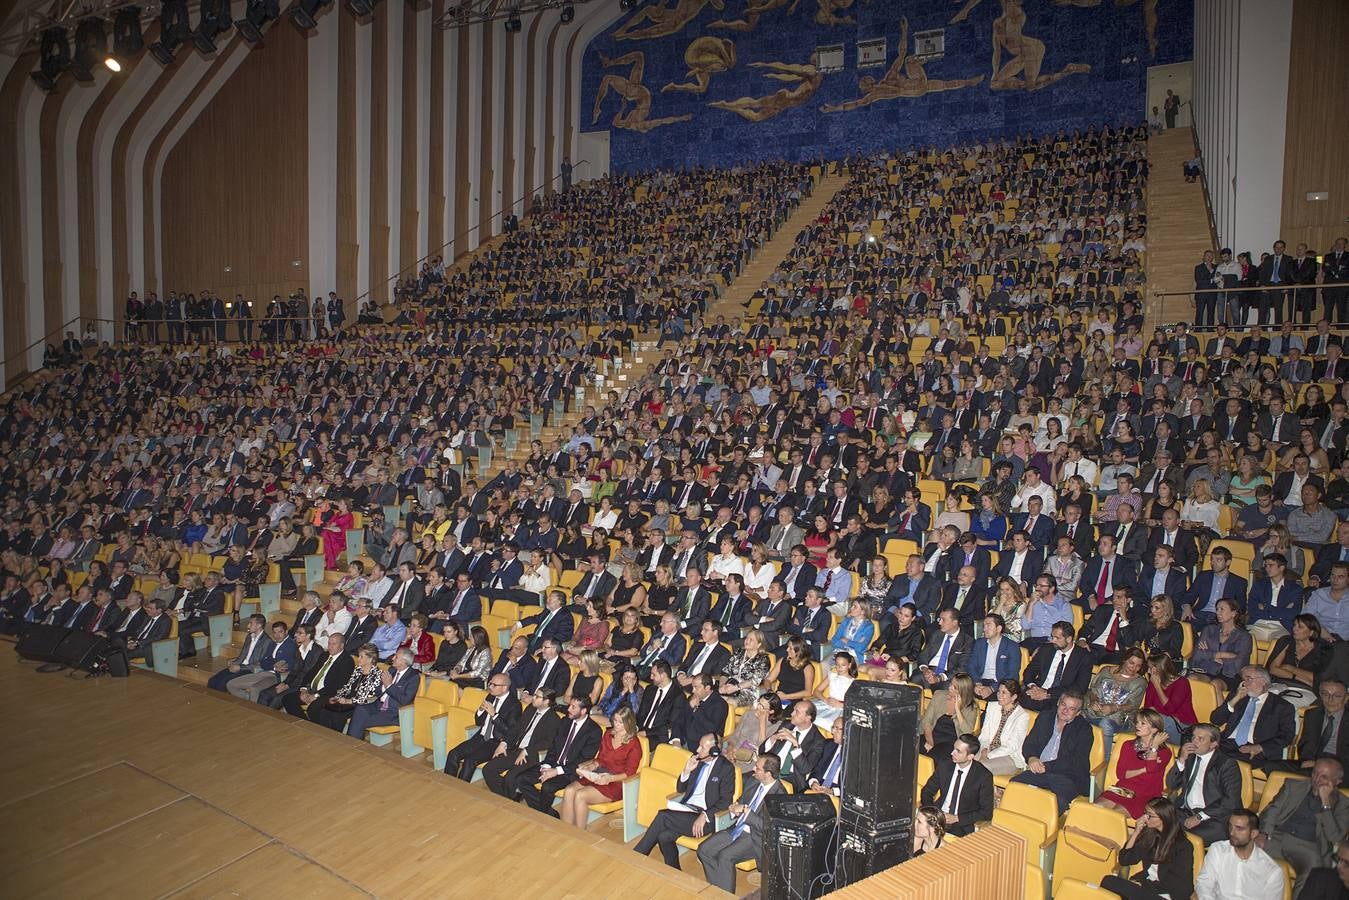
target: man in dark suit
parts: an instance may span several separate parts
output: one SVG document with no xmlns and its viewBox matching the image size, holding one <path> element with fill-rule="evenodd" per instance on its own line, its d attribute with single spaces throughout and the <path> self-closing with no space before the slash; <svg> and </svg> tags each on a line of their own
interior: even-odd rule
<svg viewBox="0 0 1349 900">
<path fill-rule="evenodd" d="M 312 676 L 298 685 L 298 690 L 286 691 L 281 698 L 280 708 L 296 718 L 306 718 L 307 709 L 303 708 L 307 704 L 313 714 L 308 716 L 311 721 L 317 722 L 316 715 L 347 681 L 354 670 L 354 659 L 346 653 L 343 634 L 333 633 L 328 636 L 326 657 L 314 667 Z"/>
<path fill-rule="evenodd" d="M 800 604 L 804 599 L 807 590 L 816 584 L 818 572 L 815 566 L 807 561 L 807 554 L 804 545 L 796 545 L 789 550 L 788 558 L 779 574 L 779 578 L 783 581 L 787 596 L 792 602 Z"/>
<path fill-rule="evenodd" d="M 1310 770 L 1317 756 L 1328 754 L 1343 759 L 1349 759 L 1349 727 L 1345 727 L 1346 685 L 1337 678 L 1322 677 L 1319 688 L 1320 703 L 1308 708 L 1304 715 L 1301 736 L 1298 744 L 1297 761 L 1287 763 L 1285 767 L 1303 774 Z"/>
<path fill-rule="evenodd" d="M 748 624 L 762 633 L 766 650 L 776 650 L 789 632 L 789 625 L 792 614 L 792 606 L 786 595 L 785 587 L 779 579 L 775 579 L 770 585 L 766 596 L 750 616 Z"/>
<path fill-rule="evenodd" d="M 1210 550 L 1210 567 L 1199 574 L 1192 585 L 1181 597 L 1181 619 L 1191 621 L 1196 632 L 1215 621 L 1214 607 L 1218 599 L 1236 600 L 1239 608 L 1245 608 L 1248 587 L 1246 579 L 1230 571 L 1231 553 L 1226 547 L 1216 546 Z"/>
<path fill-rule="evenodd" d="M 1054 518 L 1042 512 L 1043 500 L 1037 496 L 1027 497 L 1027 512 L 1014 514 L 1010 520 L 1013 531 L 1024 531 L 1029 537 L 1031 546 L 1036 549 L 1042 551 L 1051 546 L 1050 542 L 1053 536 L 1056 524 Z M 1038 470 L 1031 469 L 1027 471 L 1038 472 Z"/>
<path fill-rule="evenodd" d="M 533 674 L 528 679 L 521 693 L 522 699 L 544 688 L 552 690 L 556 696 L 564 694 L 571 682 L 571 671 L 566 661 L 561 658 L 562 646 L 556 639 L 548 638 L 543 641 Z"/>
<path fill-rule="evenodd" d="M 124 646 L 129 660 L 142 660 L 153 667 L 152 656 L 152 647 L 155 642 L 168 638 L 172 626 L 169 615 L 161 610 L 159 601 L 152 598 L 144 602 L 144 615 L 139 625 L 139 629 L 133 633 L 131 628 L 127 628 Z"/>
<path fill-rule="evenodd" d="M 646 736 L 651 744 L 668 742 L 676 719 L 684 700 L 683 692 L 673 680 L 671 666 L 664 659 L 659 659 L 651 666 L 649 686 L 643 691 L 636 717 L 636 724 L 640 734 Z"/>
<path fill-rule="evenodd" d="M 534 631 L 527 636 L 530 652 L 537 652 L 542 646 L 544 641 L 551 638 L 561 643 L 568 641 L 573 635 L 575 623 L 571 612 L 565 608 L 565 598 L 561 591 L 553 590 L 548 593 L 543 611 L 536 615 L 524 618 L 520 621 L 521 626 L 535 626 Z"/>
<path fill-rule="evenodd" d="M 844 732 L 844 719 L 840 717 L 835 719 L 831 727 L 831 738 L 824 742 L 814 768 L 806 779 L 809 791 L 838 795 L 841 791 Z"/>
<path fill-rule="evenodd" d="M 708 615 L 711 605 L 711 594 L 702 584 L 702 572 L 695 569 L 687 572 L 685 578 L 685 586 L 679 589 L 671 603 L 670 610 L 676 615 L 680 629 L 691 635 L 695 635 Z"/>
<path fill-rule="evenodd" d="M 1127 503 L 1121 503 L 1117 510 L 1117 519 L 1115 523 L 1103 523 L 1100 531 L 1101 535 L 1110 534 L 1114 535 L 1114 545 L 1118 554 L 1134 564 L 1134 569 L 1131 574 L 1136 575 L 1137 566 L 1142 562 L 1148 550 L 1151 537 L 1151 529 L 1146 525 L 1135 520 L 1137 516 L 1133 506 Z"/>
<path fill-rule="evenodd" d="M 274 664 L 273 672 L 279 676 L 276 683 L 264 688 L 257 693 L 256 701 L 273 709 L 280 710 L 287 695 L 298 692 L 303 687 L 307 686 L 318 669 L 329 657 L 326 648 L 319 647 L 313 640 L 313 627 L 301 625 L 295 628 L 292 637 L 294 647 L 291 662 L 285 664 L 278 662 Z"/>
<path fill-rule="evenodd" d="M 1192 571 L 1197 564 L 1199 556 L 1197 542 L 1193 534 L 1180 528 L 1180 514 L 1177 508 L 1173 507 L 1164 510 L 1161 516 L 1161 525 L 1151 531 L 1149 538 L 1149 555 L 1159 547 L 1164 546 L 1171 548 L 1173 555 L 1173 563 L 1184 571 Z"/>
<path fill-rule="evenodd" d="M 1075 631 L 1071 623 L 1061 622 L 1052 627 L 1049 643 L 1038 648 L 1027 665 L 1023 674 L 1024 689 L 1020 701 L 1026 708 L 1041 712 L 1055 707 L 1065 693 L 1085 694 L 1091 678 L 1093 663 L 1090 652 L 1074 643 Z"/>
<path fill-rule="evenodd" d="M 1200 723 L 1194 726 L 1190 740 L 1182 745 L 1174 765 L 1166 775 L 1166 788 L 1172 792 L 1178 818 L 1186 830 L 1200 838 L 1206 846 L 1227 837 L 1227 817 L 1241 804 L 1242 778 L 1237 761 L 1224 753 L 1220 747 L 1221 733 L 1213 724 Z"/>
<path fill-rule="evenodd" d="M 677 680 L 682 687 L 688 690 L 694 676 L 704 674 L 712 676 L 719 675 L 730 656 L 729 652 L 721 643 L 721 631 L 717 622 L 709 618 L 702 623 L 698 641 L 691 644 L 685 657 L 677 670 Z"/>
<path fill-rule="evenodd" d="M 980 748 L 979 738 L 972 734 L 965 734 L 957 737 L 949 756 L 937 760 L 933 773 L 921 789 L 922 804 L 939 806 L 945 815 L 946 831 L 952 835 L 963 836 L 973 833 L 977 824 L 991 820 L 994 806 L 994 787 L 993 776 L 985 766 L 976 759 Z"/>
<path fill-rule="evenodd" d="M 618 584 L 617 578 L 607 570 L 604 557 L 597 553 L 592 553 L 588 560 L 588 569 L 574 589 L 571 598 L 573 611 L 585 613 L 585 601 L 592 599 L 602 599 L 608 602 Z"/>
<path fill-rule="evenodd" d="M 760 753 L 777 757 L 781 763 L 781 774 L 783 779 L 793 784 L 798 793 L 806 788 L 806 777 L 811 773 L 823 749 L 824 740 L 815 726 L 816 711 L 813 703 L 808 700 L 799 700 L 793 705 L 788 722 L 766 738 L 759 748 Z"/>
<path fill-rule="evenodd" d="M 315 592 L 307 590 L 301 595 L 301 609 L 297 612 L 295 620 L 290 629 L 290 634 L 294 635 L 299 627 L 303 625 L 309 628 L 311 635 L 321 619 L 324 612 L 319 603 L 319 597 Z"/>
<path fill-rule="evenodd" d="M 1205 250 L 1201 263 L 1194 267 L 1194 286 L 1196 291 L 1194 298 L 1196 326 L 1205 327 L 1213 323 L 1218 294 L 1215 289 L 1221 287 L 1221 280 L 1217 273 L 1215 256 L 1212 250 Z"/>
<path fill-rule="evenodd" d="M 812 588 L 807 591 L 804 603 L 796 610 L 791 621 L 786 627 L 787 634 L 800 635 L 812 651 L 828 641 L 833 627 L 833 617 L 824 607 L 825 597 L 819 588 Z"/>
<path fill-rule="evenodd" d="M 1278 768 L 1284 751 L 1293 743 L 1297 733 L 1296 713 L 1291 703 L 1270 691 L 1271 678 L 1267 670 L 1258 666 L 1246 666 L 1241 671 L 1241 680 L 1236 691 L 1212 712 L 1211 722 L 1222 729 L 1221 749 L 1234 758 L 1247 761 L 1253 766 L 1265 769 Z"/>
<path fill-rule="evenodd" d="M 417 695 L 420 685 L 421 673 L 411 667 L 414 661 L 413 650 L 403 647 L 394 654 L 392 666 L 382 674 L 383 691 L 373 702 L 357 705 L 348 726 L 347 735 L 357 740 L 363 740 L 368 728 L 380 726 L 397 724 L 399 720 L 399 709 L 412 703 Z M 343 654 L 349 665 L 351 657 Z M 340 640 L 340 636 L 333 635 L 333 639 Z"/>
<path fill-rule="evenodd" d="M 941 597 L 941 580 L 926 573 L 924 569 L 923 557 L 917 554 L 912 554 L 908 557 L 905 573 L 900 575 L 893 580 L 886 594 L 885 603 L 888 611 L 895 612 L 905 604 L 913 604 L 921 615 L 931 616 L 940 605 Z"/>
<path fill-rule="evenodd" d="M 1044 556 L 1043 552 L 1032 544 L 1030 537 L 1024 530 L 1018 530 L 1012 534 L 1009 547 L 1000 554 L 1000 558 L 992 573 L 994 581 L 1003 578 L 1010 578 L 1024 585 L 1033 584 L 1043 568 Z"/>
<path fill-rule="evenodd" d="M 1151 598 L 1162 595 L 1173 598 L 1185 596 L 1188 585 L 1188 578 L 1186 572 L 1175 564 L 1176 550 L 1170 546 L 1160 545 L 1154 547 L 1151 555 L 1150 564 L 1143 566 L 1136 584 L 1139 603 L 1150 602 Z"/>
<path fill-rule="evenodd" d="M 708 732 L 725 735 L 729 708 L 727 702 L 716 690 L 712 675 L 704 672 L 688 678 L 689 699 L 676 707 L 675 720 L 672 725 L 670 743 L 679 746 L 688 747 L 695 746 L 700 737 Z"/>
<path fill-rule="evenodd" d="M 511 693 L 509 676 L 496 674 L 487 681 L 487 694 L 475 712 L 474 722 L 478 730 L 473 736 L 455 746 L 447 756 L 444 772 L 466 782 L 471 781 L 477 767 L 497 754 L 499 748 L 507 743 L 507 737 L 521 716 L 521 707 Z"/>
<path fill-rule="evenodd" d="M 1076 503 L 1067 505 L 1064 509 L 1065 520 L 1056 527 L 1052 547 L 1057 547 L 1057 539 L 1067 537 L 1071 541 L 1076 552 L 1084 560 L 1089 558 L 1096 543 L 1096 528 L 1081 516 L 1081 509 Z"/>
<path fill-rule="evenodd" d="M 760 859 L 763 851 L 764 798 L 786 791 L 779 779 L 781 763 L 778 756 L 762 753 L 756 761 L 751 777 L 745 780 L 745 786 L 739 799 L 729 807 L 728 811 L 733 818 L 729 828 L 712 835 L 700 844 L 697 853 L 708 882 L 731 894 L 735 894 L 736 866 L 739 862 Z"/>
<path fill-rule="evenodd" d="M 1058 698 L 1054 715 L 1039 715 L 1023 743 L 1023 753 L 1027 762 L 1026 770 L 1011 780 L 1050 790 L 1055 794 L 1060 814 L 1065 813 L 1074 798 L 1087 795 L 1091 777 L 1089 756 L 1094 739 L 1092 727 L 1081 715 L 1084 694 L 1077 690 L 1066 690 Z"/>
<path fill-rule="evenodd" d="M 953 675 L 962 672 L 974 642 L 970 635 L 962 629 L 958 613 L 952 607 L 940 610 L 937 619 L 937 629 L 928 640 L 918 659 L 918 665 L 913 676 L 914 683 L 936 691 L 943 690 Z"/>
<path fill-rule="evenodd" d="M 736 573 L 729 573 L 726 578 L 725 591 L 717 596 L 708 612 L 708 620 L 715 622 L 721 640 L 733 641 L 738 640 L 742 629 L 747 626 L 753 612 L 753 602 L 744 591 L 743 577 Z M 700 636 L 703 629 L 700 624 L 699 629 Z"/>
<path fill-rule="evenodd" d="M 1130 620 L 1138 619 L 1142 625 L 1141 611 L 1131 609 L 1130 591 L 1126 588 L 1118 588 L 1108 602 L 1097 607 L 1085 622 L 1077 644 L 1089 652 L 1095 664 L 1115 664 L 1121 660 L 1126 649 L 1135 646 L 1140 636 L 1141 629 Z"/>
<path fill-rule="evenodd" d="M 489 759 L 482 764 L 483 778 L 491 792 L 510 799 L 518 799 L 511 786 L 515 774 L 537 764 L 543 753 L 551 746 L 563 719 L 558 715 L 554 704 L 555 696 L 548 689 L 533 695 L 530 703 L 508 731 L 493 731 L 501 736 Z M 460 778 L 472 780 L 472 771 L 460 769 Z"/>
<path fill-rule="evenodd" d="M 1020 644 L 1005 637 L 1006 622 L 1000 614 L 988 613 L 982 620 L 982 637 L 976 640 L 965 664 L 965 671 L 975 682 L 975 692 L 980 698 L 988 699 L 995 696 L 998 684 L 1004 680 L 1018 677 L 1021 668 L 1022 654 Z"/>
<path fill-rule="evenodd" d="M 355 601 L 356 610 L 344 634 L 346 652 L 353 655 L 366 643 L 370 640 L 379 624 L 379 618 L 371 613 L 371 602 L 368 598 L 362 597 Z"/>
<path fill-rule="evenodd" d="M 599 750 L 602 734 L 601 727 L 590 718 L 590 702 L 588 696 L 574 696 L 568 704 L 566 720 L 561 723 L 551 746 L 542 763 L 524 768 L 511 777 L 510 786 L 513 792 L 522 796 L 527 804 L 537 811 L 559 819 L 559 815 L 553 808 L 553 801 L 556 794 L 577 779 L 577 767 L 580 763 L 594 759 Z"/>
<path fill-rule="evenodd" d="M 668 807 L 658 812 L 635 847 L 635 851 L 645 856 L 655 847 L 659 846 L 666 865 L 676 869 L 680 869 L 677 839 L 681 836 L 701 837 L 716 833 L 716 814 L 727 809 L 732 802 L 735 781 L 733 764 L 719 754 L 720 732 L 702 735 L 676 782 L 676 791 L 680 796 L 670 801 Z"/>
<path fill-rule="evenodd" d="M 527 637 L 518 635 L 512 639 L 510 647 L 501 653 L 490 672 L 493 676 L 499 673 L 507 674 L 511 681 L 514 689 L 521 690 L 531 683 L 537 669 L 537 663 L 529 651 L 529 642 Z"/>
<path fill-rule="evenodd" d="M 225 593 L 221 585 L 220 575 L 215 572 L 208 572 L 206 576 L 206 592 L 196 597 L 190 592 L 185 604 L 178 614 L 179 619 L 178 634 L 180 659 L 193 657 L 197 654 L 194 636 L 197 633 L 208 634 L 210 616 L 224 614 Z"/>
<path fill-rule="evenodd" d="M 962 565 L 957 572 L 955 580 L 947 584 L 943 588 L 940 609 L 951 609 L 957 613 L 962 630 L 967 630 L 977 621 L 982 620 L 986 610 L 987 590 L 982 586 L 986 580 L 980 577 L 978 570 L 972 565 Z"/>
<path fill-rule="evenodd" d="M 1291 291 L 1285 290 L 1295 282 L 1295 263 L 1293 257 L 1287 254 L 1285 244 L 1282 240 L 1274 242 L 1271 254 L 1262 260 L 1258 268 L 1259 284 L 1270 289 L 1256 294 L 1259 304 L 1259 324 L 1271 324 L 1270 318 L 1272 313 L 1273 324 L 1280 324 L 1283 319 L 1283 309 L 1292 295 Z"/>
</svg>

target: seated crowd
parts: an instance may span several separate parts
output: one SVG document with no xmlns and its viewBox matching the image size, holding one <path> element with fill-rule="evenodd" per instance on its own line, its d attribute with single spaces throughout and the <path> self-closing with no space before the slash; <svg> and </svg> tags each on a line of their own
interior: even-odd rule
<svg viewBox="0 0 1349 900">
<path fill-rule="evenodd" d="M 695 836 L 709 881 L 733 891 L 736 863 L 759 856 L 763 797 L 785 788 L 838 793 L 843 697 L 858 677 L 924 687 L 920 748 L 933 765 L 915 830 L 920 850 L 990 819 L 1002 784 L 1050 790 L 1061 813 L 1079 796 L 1118 808 L 1139 824 L 1127 847 L 1155 893 L 1179 894 L 1178 830 L 1212 846 L 1199 877 L 1201 897 L 1231 897 L 1237 862 L 1288 860 L 1303 885 L 1335 864 L 1349 804 L 1338 792 L 1349 730 L 1341 727 L 1349 665 L 1349 475 L 1345 385 L 1338 368 L 1301 386 L 1265 369 L 1267 346 L 1221 332 L 1205 346 L 1182 325 L 1143 338 L 1144 132 L 1109 131 L 847 161 L 850 179 L 739 318 L 705 315 L 699 279 L 727 280 L 808 189 L 805 172 L 751 169 L 597 188 L 627 197 L 623 228 L 671 234 L 670 244 L 629 245 L 631 272 L 594 250 L 617 233 L 587 233 L 589 202 L 620 210 L 616 197 L 558 199 L 510 235 L 516 247 L 444 276 L 429 268 L 412 288 L 414 316 L 453 315 L 441 329 L 423 317 L 404 333 L 340 335 L 309 347 L 214 358 L 106 349 L 6 399 L 0 410 L 4 456 L 1 602 L 11 628 L 44 621 L 109 634 L 139 658 L 177 622 L 183 654 L 228 596 L 253 597 L 271 562 L 299 605 L 294 623 L 249 616 L 243 648 L 211 684 L 357 737 L 391 723 L 428 678 L 484 690 L 475 736 L 451 748 L 444 771 L 579 826 L 644 763 L 639 744 L 692 751 L 675 800 L 636 847 L 678 865 L 677 838 Z M 491 471 L 467 472 L 465 449 L 504 446 L 533 415 L 557 418 L 600 356 L 622 354 L 639 326 L 660 326 L 661 358 L 568 420 L 568 432 Z M 317 552 L 342 577 L 328 597 L 297 591 L 292 569 Z M 1242 784 L 1295 772 L 1256 815 Z M 569 296 L 548 265 L 589 268 L 584 288 Z M 509 310 L 534 310 L 560 303 L 560 320 L 520 322 Z M 224 561 L 219 571 L 180 573 L 196 552 Z M 365 558 L 347 557 L 349 530 L 362 532 Z M 732 798 L 732 769 L 747 787 Z"/>
</svg>

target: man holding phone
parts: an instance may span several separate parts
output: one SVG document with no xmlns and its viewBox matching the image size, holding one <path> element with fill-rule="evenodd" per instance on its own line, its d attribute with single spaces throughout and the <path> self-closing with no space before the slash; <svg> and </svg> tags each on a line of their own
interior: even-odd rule
<svg viewBox="0 0 1349 900">
<path fill-rule="evenodd" d="M 731 763 L 720 755 L 716 736 L 708 732 L 699 739 L 696 751 L 687 761 L 677 782 L 678 798 L 668 801 L 668 807 L 658 813 L 634 849 L 642 855 L 649 855 L 653 847 L 659 845 L 666 865 L 680 869 L 677 838 L 681 836 L 703 837 L 716 831 L 715 815 L 730 806 L 734 790 L 734 772 Z"/>
</svg>

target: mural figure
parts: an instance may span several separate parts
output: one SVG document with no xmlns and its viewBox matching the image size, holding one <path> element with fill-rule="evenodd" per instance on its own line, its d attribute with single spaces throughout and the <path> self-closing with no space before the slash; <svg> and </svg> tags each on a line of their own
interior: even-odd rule
<svg viewBox="0 0 1349 900">
<path fill-rule="evenodd" d="M 808 64 L 793 64 L 778 62 L 751 62 L 750 67 L 771 69 L 767 77 L 794 85 L 763 97 L 742 97 L 734 100 L 710 102 L 709 106 L 733 112 L 752 122 L 761 122 L 774 117 L 784 111 L 805 104 L 823 83 L 823 75 L 818 68 L 818 55 L 812 52 Z"/>
<path fill-rule="evenodd" d="M 856 24 L 856 20 L 849 16 L 839 17 L 835 12 L 847 9 L 853 5 L 854 0 L 818 0 L 818 7 L 815 17 L 817 23 L 830 26 L 841 25 L 851 25 Z"/>
<path fill-rule="evenodd" d="M 949 22 L 948 24 L 956 24 L 966 19 L 974 8 L 980 4 L 981 0 L 964 0 L 964 5 Z M 962 0 L 953 0 L 959 4 Z"/>
<path fill-rule="evenodd" d="M 1155 58 L 1157 50 L 1157 39 L 1156 35 L 1157 19 L 1156 9 L 1158 0 L 1143 0 L 1144 20 L 1144 26 L 1149 49 L 1150 57 Z M 1057 5 L 1084 8 L 1093 8 L 1100 5 L 1101 0 L 1053 0 Z M 1114 0 L 1114 5 L 1119 8 L 1133 6 L 1138 0 Z"/>
<path fill-rule="evenodd" d="M 742 19 L 734 20 L 716 20 L 707 24 L 707 29 L 722 29 L 748 32 L 757 28 L 760 17 L 787 4 L 789 0 L 747 0 Z M 789 15 L 795 12 L 801 0 L 791 0 L 791 4 L 787 11 Z"/>
<path fill-rule="evenodd" d="M 724 10 L 724 0 L 675 0 L 675 6 L 667 8 L 661 3 L 642 6 L 621 26 L 613 34 L 613 40 L 642 40 L 667 36 L 677 32 L 699 15 L 709 2 L 719 11 Z"/>
<path fill-rule="evenodd" d="M 591 124 L 598 123 L 603 102 L 610 90 L 619 95 L 623 101 L 612 122 L 613 126 L 644 133 L 661 126 L 691 120 L 692 114 L 652 119 L 648 118 L 651 110 L 651 91 L 642 84 L 644 72 L 645 56 L 641 51 L 634 51 L 612 59 L 601 53 L 600 58 L 604 68 L 612 68 L 618 66 L 632 66 L 628 76 L 609 74 L 603 76 L 596 94 Z"/>
<path fill-rule="evenodd" d="M 706 92 L 713 74 L 728 71 L 736 65 L 736 51 L 733 42 L 725 38 L 710 36 L 702 36 L 691 42 L 684 53 L 684 59 L 689 70 L 686 77 L 694 80 L 690 82 L 679 83 L 675 82 L 667 84 L 662 88 L 662 92 L 681 91 L 701 94 Z"/>
<path fill-rule="evenodd" d="M 1026 17 L 1021 0 L 1000 0 L 1002 13 L 993 23 L 993 44 L 991 89 L 1035 91 L 1048 86 L 1070 75 L 1090 72 L 1090 66 L 1076 63 L 1067 65 L 1060 72 L 1050 75 L 1042 75 L 1040 71 L 1045 53 L 1045 44 L 1037 39 L 1023 34 Z M 1005 49 L 1009 58 L 1005 64 L 1001 64 L 1001 54 Z"/>
<path fill-rule="evenodd" d="M 929 79 L 925 73 L 924 62 L 919 58 L 907 55 L 908 39 L 908 25 L 906 17 L 902 17 L 898 56 L 882 78 L 878 80 L 869 75 L 858 80 L 863 97 L 835 105 L 825 105 L 820 108 L 824 112 L 836 112 L 854 110 L 879 101 L 903 98 L 916 98 L 928 93 L 960 89 L 978 84 L 983 81 L 983 75 L 970 78 L 954 80 L 943 80 Z"/>
</svg>

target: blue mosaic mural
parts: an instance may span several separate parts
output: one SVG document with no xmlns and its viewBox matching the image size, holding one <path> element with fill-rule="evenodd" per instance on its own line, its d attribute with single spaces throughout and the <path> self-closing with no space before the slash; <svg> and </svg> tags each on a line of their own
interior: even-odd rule
<svg viewBox="0 0 1349 900">
<path fill-rule="evenodd" d="M 611 169 L 618 171 L 730 164 L 759 159 L 811 160 L 886 149 L 966 143 L 992 137 L 1049 133 L 1103 123 L 1120 124 L 1145 120 L 1146 67 L 1192 59 L 1192 0 L 650 0 L 625 13 L 588 45 L 583 65 L 581 129 L 611 131 Z M 914 55 L 916 35 L 942 29 L 945 44 L 942 56 Z M 831 57 L 816 50 L 842 44 L 841 70 L 822 72 Z M 869 65 L 859 67 L 859 52 L 865 48 Z"/>
</svg>

